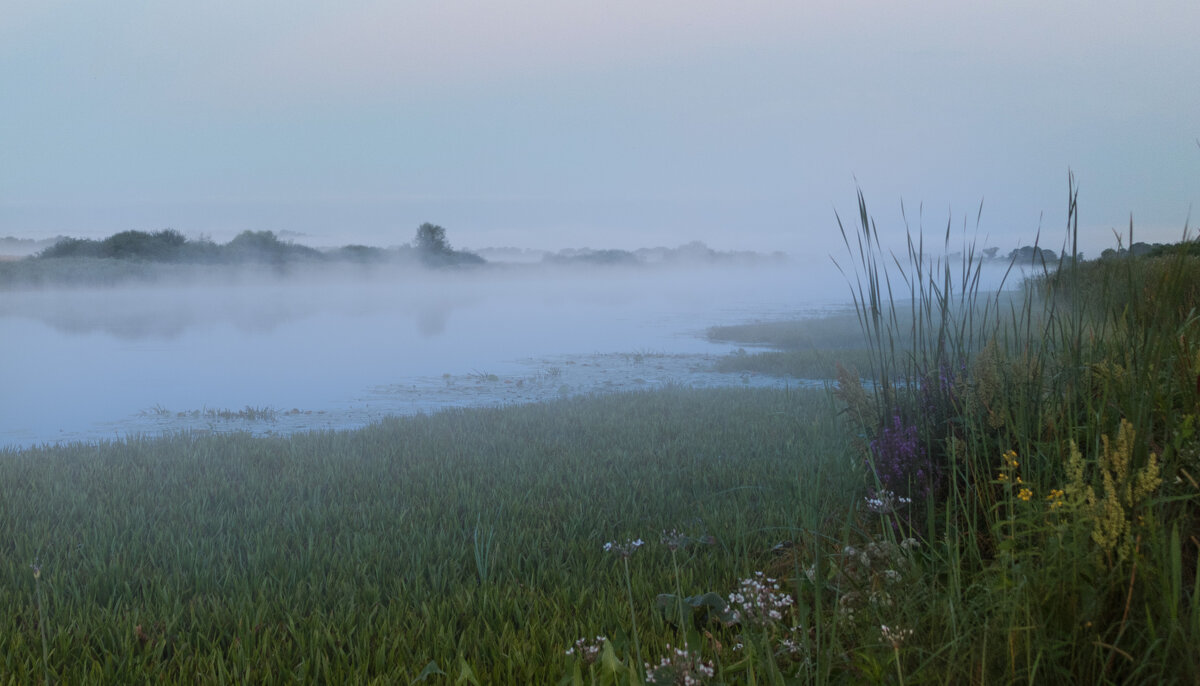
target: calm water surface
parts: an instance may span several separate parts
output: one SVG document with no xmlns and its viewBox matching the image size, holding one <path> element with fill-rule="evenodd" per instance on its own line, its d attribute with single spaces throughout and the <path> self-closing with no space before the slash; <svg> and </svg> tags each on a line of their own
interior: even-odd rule
<svg viewBox="0 0 1200 686">
<path fill-rule="evenodd" d="M 794 265 L 748 268 L 547 269 L 531 266 L 489 269 L 472 273 L 349 274 L 283 281 L 250 277 L 209 284 L 0 292 L 0 447 L 66 440 L 85 440 L 178 429 L 274 432 L 359 426 L 389 414 L 425 411 L 447 406 L 536 401 L 565 394 L 647 387 L 669 383 L 693 385 L 780 384 L 778 380 L 714 374 L 707 367 L 731 346 L 708 343 L 703 331 L 711 325 L 812 316 L 846 302 L 848 287 L 832 267 L 804 268 Z M 248 408 L 274 408 L 271 422 L 223 419 L 208 411 Z"/>
</svg>

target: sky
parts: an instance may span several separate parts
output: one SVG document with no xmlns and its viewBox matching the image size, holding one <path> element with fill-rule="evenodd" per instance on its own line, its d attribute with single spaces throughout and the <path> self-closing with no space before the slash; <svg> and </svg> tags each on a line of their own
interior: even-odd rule
<svg viewBox="0 0 1200 686">
<path fill-rule="evenodd" d="M 1127 240 L 1131 214 L 1137 241 L 1177 241 L 1200 202 L 1200 6 L 1195 0 L 879 1 L 556 0 L 372 2 L 215 0 L 211 2 L 0 0 L 0 237 L 103 236 L 119 231 L 171 229 L 224 241 L 244 230 L 284 231 L 311 245 L 408 243 L 422 221 L 441 224 L 454 247 L 635 248 L 703 241 L 716 248 L 827 254 L 841 245 L 836 218 L 857 219 L 856 193 L 860 188 L 882 233 L 895 238 L 918 226 L 940 239 L 946 228 L 1005 250 L 1034 241 L 1060 247 L 1065 236 L 1069 172 L 1079 185 L 1080 244 L 1086 253 L 1115 245 L 1114 229 Z"/>
</svg>

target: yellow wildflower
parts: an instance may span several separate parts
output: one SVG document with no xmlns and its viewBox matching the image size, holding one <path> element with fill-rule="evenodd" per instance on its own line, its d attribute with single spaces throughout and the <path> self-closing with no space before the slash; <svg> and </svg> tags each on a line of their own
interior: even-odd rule
<svg viewBox="0 0 1200 686">
<path fill-rule="evenodd" d="M 1137 511 L 1146 499 L 1153 496 L 1162 482 L 1157 454 L 1150 452 L 1141 470 L 1131 468 L 1134 451 L 1135 432 L 1131 423 L 1122 418 L 1114 446 L 1107 435 L 1101 435 L 1101 453 L 1096 461 L 1096 469 L 1090 469 L 1073 440 L 1065 466 L 1068 479 L 1065 489 L 1074 505 L 1082 508 L 1083 515 L 1092 520 L 1092 537 L 1111 565 L 1114 552 L 1118 563 L 1128 559 L 1134 553 L 1135 527 L 1141 525 Z M 1093 477 L 1086 472 L 1099 472 L 1104 495 L 1099 494 L 1090 482 Z"/>
<path fill-rule="evenodd" d="M 1017 457 L 1017 453 L 1013 450 L 1009 449 L 1002 456 L 1006 466 L 1010 469 L 1014 469 L 1020 466 Z"/>
<path fill-rule="evenodd" d="M 1029 501 L 1032 496 L 1032 491 L 1028 488 L 1022 488 L 1018 493 L 1018 498 L 1024 501 Z"/>
<path fill-rule="evenodd" d="M 1062 489 L 1052 489 L 1046 499 L 1050 505 L 1050 509 L 1053 510 L 1063 506 L 1065 493 Z"/>
</svg>

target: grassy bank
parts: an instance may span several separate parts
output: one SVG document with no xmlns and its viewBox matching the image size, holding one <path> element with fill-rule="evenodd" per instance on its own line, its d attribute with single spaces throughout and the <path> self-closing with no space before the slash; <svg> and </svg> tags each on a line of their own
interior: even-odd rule
<svg viewBox="0 0 1200 686">
<path fill-rule="evenodd" d="M 717 371 L 729 373 L 749 373 L 808 379 L 837 379 L 839 366 L 868 374 L 877 362 L 877 354 L 865 338 L 861 320 L 857 313 L 850 311 L 787 321 L 774 321 L 710 327 L 705 334 L 713 342 L 747 346 L 719 359 L 715 365 Z M 917 333 L 916 311 L 910 301 L 888 302 L 888 316 L 894 321 L 888 346 L 903 350 L 911 349 Z M 1025 308 L 1019 291 L 989 293 L 987 303 L 993 310 L 997 305 L 1008 310 Z M 983 336 L 985 310 L 980 303 L 974 303 L 975 311 L 972 315 L 981 319 L 974 324 L 977 336 Z M 960 318 L 962 303 L 958 303 L 960 310 L 955 316 Z"/>
<path fill-rule="evenodd" d="M 846 512 L 851 491 L 820 489 L 817 484 L 862 482 L 845 473 L 850 454 L 825 394 L 738 390 L 700 392 L 680 389 L 493 410 L 468 410 L 390 421 L 361 431 L 299 435 L 288 439 L 200 436 L 57 447 L 0 454 L 3 560 L 0 575 L 0 683 L 29 684 L 48 676 L 55 683 L 234 682 L 410 683 L 432 662 L 456 678 L 467 664 L 480 683 L 552 683 L 573 668 L 564 651 L 580 638 L 605 633 L 622 656 L 633 652 L 630 608 L 621 557 L 601 550 L 605 542 L 642 538 L 650 543 L 629 559 L 640 647 L 648 661 L 678 642 L 676 629 L 655 608 L 659 593 L 729 593 L 740 579 L 782 560 L 771 548 L 822 522 L 818 513 Z M 672 528 L 698 541 L 677 551 L 679 579 L 660 534 Z M 740 657 L 731 650 L 736 630 L 713 627 L 732 676 Z"/>
<path fill-rule="evenodd" d="M 831 570 L 815 576 L 813 594 L 833 592 L 841 606 L 831 619 L 856 628 L 859 645 L 842 666 L 868 679 L 954 683 L 1196 683 L 1200 678 L 1200 483 L 1200 444 L 1195 427 L 1200 410 L 1200 261 L 1187 248 L 1160 255 L 1082 262 L 1065 258 L 1012 302 L 978 291 L 977 264 L 968 256 L 961 265 L 947 265 L 922 253 L 918 240 L 892 271 L 861 196 L 858 236 L 848 236 L 858 314 L 870 345 L 875 392 L 868 393 L 851 378 L 843 378 L 838 394 L 857 427 L 872 474 L 866 510 L 875 518 L 859 534 L 875 544 L 908 535 L 922 543 L 921 572 L 859 625 L 865 589 L 847 585 L 845 565 L 854 559 L 830 546 Z M 872 637 L 893 653 L 882 661 L 865 649 Z M 1068 255 L 1074 254 L 1076 203 L 1071 195 Z M 912 305 L 899 317 L 894 303 L 901 298 Z"/>
<path fill-rule="evenodd" d="M 720 358 L 714 367 L 719 371 L 729 373 L 749 373 L 808 379 L 836 379 L 838 364 L 866 369 L 869 364 L 870 357 L 857 316 L 851 312 L 794 321 L 766 322 L 710 327 L 706 335 L 712 341 L 751 346 L 752 352 L 741 348 L 736 353 Z M 767 351 L 752 351 L 756 348 L 772 348 Z"/>
</svg>

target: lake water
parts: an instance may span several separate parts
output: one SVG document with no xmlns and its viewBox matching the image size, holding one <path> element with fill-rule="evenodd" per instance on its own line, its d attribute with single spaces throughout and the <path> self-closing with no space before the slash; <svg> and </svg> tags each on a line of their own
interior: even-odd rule
<svg viewBox="0 0 1200 686">
<path fill-rule="evenodd" d="M 670 383 L 689 385 L 783 385 L 782 380 L 711 372 L 711 362 L 734 346 L 709 343 L 703 332 L 712 325 L 808 317 L 839 307 L 849 299 L 845 281 L 832 267 L 789 264 L 748 267 L 552 268 L 521 264 L 469 272 L 347 273 L 285 279 L 245 276 L 220 283 L 2 292 L 0 300 L 0 447 L 70 440 L 88 440 L 183 429 L 210 431 L 249 430 L 261 433 L 361 426 L 387 415 L 436 410 L 440 407 L 530 402 L 579 393 L 648 388 Z M 266 419 L 232 414 L 246 408 L 273 409 Z"/>
</svg>

